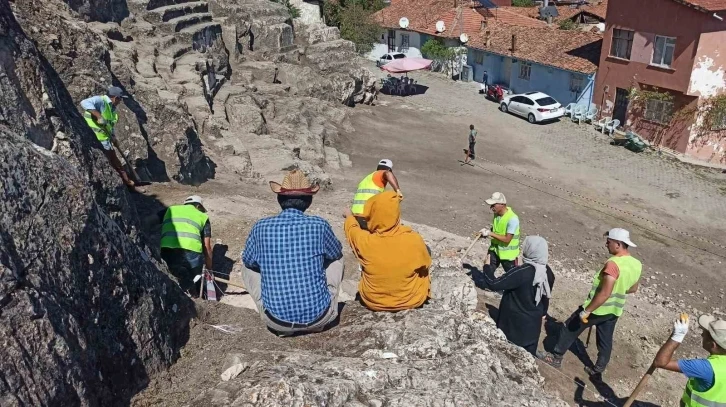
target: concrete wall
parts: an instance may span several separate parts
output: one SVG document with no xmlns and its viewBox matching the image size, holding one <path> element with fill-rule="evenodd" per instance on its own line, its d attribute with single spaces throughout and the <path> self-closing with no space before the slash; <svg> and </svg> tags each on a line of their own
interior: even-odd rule
<svg viewBox="0 0 726 407">
<path fill-rule="evenodd" d="M 520 68 L 520 62 L 509 57 L 486 52 L 469 49 L 468 62 L 474 69 L 474 81 L 482 82 L 484 70 L 488 72 L 490 84 L 501 84 L 508 87 L 514 93 L 523 93 L 531 91 L 541 91 L 551 96 L 563 105 L 574 103 L 589 107 L 592 101 L 595 79 L 595 74 L 588 75 L 532 63 L 530 80 L 519 78 Z M 573 74 L 583 78 L 583 92 L 570 92 L 570 80 Z M 484 52 L 483 64 L 477 64 L 476 52 Z"/>
<path fill-rule="evenodd" d="M 715 96 L 726 92 L 726 78 L 724 73 L 726 68 L 726 31 L 701 33 L 695 56 L 688 89 L 688 95 L 707 97 Z"/>
</svg>

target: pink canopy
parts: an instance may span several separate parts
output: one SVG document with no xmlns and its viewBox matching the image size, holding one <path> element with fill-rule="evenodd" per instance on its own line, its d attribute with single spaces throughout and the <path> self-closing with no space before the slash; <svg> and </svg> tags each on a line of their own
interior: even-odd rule
<svg viewBox="0 0 726 407">
<path fill-rule="evenodd" d="M 392 73 L 405 73 L 407 72 L 430 68 L 433 61 L 428 59 L 420 58 L 401 58 L 403 59 L 398 59 L 391 62 L 382 66 L 381 69 Z"/>
</svg>

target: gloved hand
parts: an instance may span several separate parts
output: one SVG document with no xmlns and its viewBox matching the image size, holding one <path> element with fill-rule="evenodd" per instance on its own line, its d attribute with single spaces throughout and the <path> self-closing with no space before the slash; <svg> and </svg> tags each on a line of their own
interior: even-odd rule
<svg viewBox="0 0 726 407">
<path fill-rule="evenodd" d="M 490 233 L 490 229 L 488 228 L 483 228 L 485 229 L 481 229 L 480 232 L 479 232 L 482 237 L 488 237 Z"/>
<path fill-rule="evenodd" d="M 100 117 L 96 119 L 97 124 L 100 125 L 104 125 L 106 124 L 106 120 L 102 117 Z"/>
<path fill-rule="evenodd" d="M 688 332 L 689 324 L 687 315 L 683 314 L 674 323 L 674 328 L 672 334 L 671 339 L 681 344 L 683 340 Z"/>
<path fill-rule="evenodd" d="M 401 190 L 400 189 L 397 191 L 397 195 L 400 200 L 403 200 L 404 198 L 404 197 Z"/>
<path fill-rule="evenodd" d="M 588 323 L 588 319 L 591 313 L 585 310 L 582 310 L 579 314 L 579 315 L 581 322 L 586 323 Z"/>
</svg>

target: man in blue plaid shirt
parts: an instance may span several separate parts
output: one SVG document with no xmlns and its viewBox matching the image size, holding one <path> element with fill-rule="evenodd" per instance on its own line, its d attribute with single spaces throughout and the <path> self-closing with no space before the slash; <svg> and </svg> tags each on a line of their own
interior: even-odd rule
<svg viewBox="0 0 726 407">
<path fill-rule="evenodd" d="M 271 188 L 277 195 L 282 211 L 279 215 L 260 220 L 253 227 L 248 237 L 242 257 L 244 265 L 243 278 L 246 288 L 255 302 L 262 318 L 270 330 L 280 335 L 289 335 L 302 332 L 320 332 L 338 317 L 337 302 L 339 287 L 343 277 L 342 246 L 334 234 L 328 222 L 321 218 L 304 214 L 312 202 L 313 195 L 318 192 L 319 186 L 312 186 L 301 171 L 295 170 L 286 175 L 282 184 L 270 182 Z"/>
</svg>

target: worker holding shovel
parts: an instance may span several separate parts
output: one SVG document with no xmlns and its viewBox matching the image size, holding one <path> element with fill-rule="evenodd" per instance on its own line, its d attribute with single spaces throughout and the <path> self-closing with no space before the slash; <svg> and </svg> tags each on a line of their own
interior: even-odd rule
<svg viewBox="0 0 726 407">
<path fill-rule="evenodd" d="M 105 95 L 91 97 L 82 101 L 81 106 L 84 111 L 83 116 L 87 124 L 94 132 L 101 146 L 104 153 L 111 165 L 117 172 L 126 186 L 133 190 L 135 185 L 133 181 L 129 178 L 114 150 L 114 144 L 118 148 L 115 138 L 114 128 L 117 123 L 119 118 L 116 108 L 124 99 L 128 97 L 119 87 L 109 87 Z M 131 164 L 127 162 L 133 172 Z"/>
<path fill-rule="evenodd" d="M 653 366 L 662 369 L 683 373 L 688 379 L 681 401 L 680 405 L 685 407 L 696 406 L 721 407 L 726 406 L 726 321 L 710 315 L 703 315 L 697 320 L 701 329 L 702 347 L 711 355 L 705 359 L 687 359 L 673 360 L 673 355 L 687 334 L 689 326 L 687 316 L 684 315 L 675 322 L 671 337 L 662 345 L 655 358 Z M 631 403 L 637 394 L 635 392 L 629 401 Z"/>
</svg>

